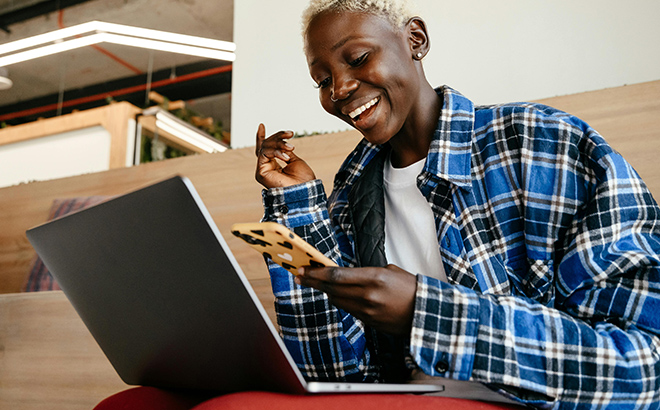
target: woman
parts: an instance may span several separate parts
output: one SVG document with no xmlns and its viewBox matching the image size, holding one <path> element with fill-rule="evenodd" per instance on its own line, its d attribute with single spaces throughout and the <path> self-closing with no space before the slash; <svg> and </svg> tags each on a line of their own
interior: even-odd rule
<svg viewBox="0 0 660 410">
<path fill-rule="evenodd" d="M 286 345 L 307 378 L 370 381 L 428 377 L 478 381 L 524 403 L 542 407 L 576 408 L 590 406 L 660 406 L 660 320 L 652 311 L 660 306 L 660 210 L 636 172 L 591 128 L 575 117 L 541 105 L 519 103 L 479 108 L 448 86 L 434 90 L 425 78 L 422 62 L 430 47 L 425 22 L 410 12 L 402 0 L 313 0 L 302 19 L 307 62 L 324 110 L 358 129 L 364 137 L 336 174 L 333 192 L 327 201 L 321 183 L 288 142 L 291 132 L 279 132 L 267 138 L 263 124 L 257 131 L 257 179 L 264 187 L 265 219 L 287 225 L 334 260 L 343 268 L 304 268 L 296 278 L 269 263 L 279 322 Z"/>
</svg>

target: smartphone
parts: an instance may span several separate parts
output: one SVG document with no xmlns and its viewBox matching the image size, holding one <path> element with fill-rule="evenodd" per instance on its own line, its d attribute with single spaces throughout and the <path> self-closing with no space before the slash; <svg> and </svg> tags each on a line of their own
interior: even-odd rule
<svg viewBox="0 0 660 410">
<path fill-rule="evenodd" d="M 322 267 L 329 266 L 338 266 L 334 262 L 286 227 L 275 222 L 262 222 L 260 223 L 240 223 L 232 225 L 231 230 L 232 234 L 242 239 L 254 249 L 295 275 L 299 274 L 296 269 L 303 266 Z"/>
</svg>

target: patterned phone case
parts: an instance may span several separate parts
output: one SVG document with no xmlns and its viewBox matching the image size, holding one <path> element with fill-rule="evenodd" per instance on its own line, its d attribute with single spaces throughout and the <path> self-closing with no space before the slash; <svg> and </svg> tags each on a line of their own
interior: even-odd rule
<svg viewBox="0 0 660 410">
<path fill-rule="evenodd" d="M 232 234 L 242 239 L 252 247 L 293 274 L 297 276 L 297 269 L 302 266 L 322 267 L 327 266 L 337 266 L 334 262 L 283 225 L 273 222 L 263 222 L 261 223 L 244 223 L 234 224 L 231 228 Z"/>
</svg>

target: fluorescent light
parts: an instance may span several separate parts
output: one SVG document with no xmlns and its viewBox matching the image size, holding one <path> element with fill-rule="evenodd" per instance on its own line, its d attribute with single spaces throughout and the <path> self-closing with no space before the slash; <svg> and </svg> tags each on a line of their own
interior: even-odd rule
<svg viewBox="0 0 660 410">
<path fill-rule="evenodd" d="M 63 52 L 82 47 L 87 46 L 101 42 L 103 34 L 93 34 L 93 35 L 66 41 L 22 52 L 9 55 L 4 57 L 0 57 L 0 66 L 6 66 L 33 59 Z"/>
<path fill-rule="evenodd" d="M 136 27 L 96 21 L 96 30 L 105 32 L 145 38 L 169 42 L 185 44 L 233 52 L 236 48 L 235 43 L 207 38 L 161 31 Z"/>
<path fill-rule="evenodd" d="M 97 21 L 93 21 L 50 32 L 0 45 L 0 55 L 9 53 L 18 50 L 34 47 L 38 45 L 61 40 L 88 32 L 93 31 L 98 22 Z"/>
<path fill-rule="evenodd" d="M 114 34 L 97 34 L 97 36 L 102 36 L 101 42 L 106 42 L 123 45 L 144 48 L 175 53 L 191 55 L 213 59 L 219 59 L 229 61 L 235 61 L 235 54 L 231 52 L 187 45 L 177 44 L 162 41 L 150 40 Z"/>
<path fill-rule="evenodd" d="M 5 66 L 98 43 L 105 42 L 209 58 L 230 61 L 235 61 L 235 44 L 219 40 L 141 28 L 97 21 L 93 21 L 0 45 L 0 66 Z"/>
<path fill-rule="evenodd" d="M 163 130 L 187 143 L 197 147 L 209 153 L 226 151 L 227 147 L 199 130 L 171 115 L 159 110 L 156 114 L 156 127 Z"/>
<path fill-rule="evenodd" d="M 185 135 L 180 135 L 182 134 L 178 130 L 171 127 L 167 123 L 163 123 L 159 121 L 156 122 L 156 127 L 168 133 L 173 135 L 182 140 L 199 148 L 208 153 L 212 153 L 215 151 L 205 144 L 201 144 L 193 138 L 189 138 L 189 137 Z"/>
</svg>

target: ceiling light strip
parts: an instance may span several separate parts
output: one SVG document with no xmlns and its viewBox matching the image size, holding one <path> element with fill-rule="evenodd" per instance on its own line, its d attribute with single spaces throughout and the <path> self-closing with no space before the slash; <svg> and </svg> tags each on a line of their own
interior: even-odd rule
<svg viewBox="0 0 660 410">
<path fill-rule="evenodd" d="M 202 47 L 233 52 L 236 50 L 236 45 L 230 42 L 207 38 L 189 35 L 180 34 L 131 26 L 95 21 L 95 30 L 138 37 L 175 43 L 179 43 L 194 46 Z"/>
<path fill-rule="evenodd" d="M 235 61 L 234 52 L 236 48 L 234 43 L 218 40 L 136 27 L 96 21 L 93 21 L 0 45 L 0 67 L 93 44 L 105 41 L 118 44 L 139 47 L 229 61 Z M 86 33 L 90 33 L 84 37 L 72 38 Z M 39 46 L 33 50 L 19 51 Z"/>
<path fill-rule="evenodd" d="M 235 61 L 235 54 L 231 52 L 187 45 L 170 43 L 162 41 L 152 40 L 107 33 L 102 33 L 98 36 L 102 36 L 102 42 L 106 42 L 123 45 L 151 49 L 175 53 L 191 55 L 213 59 L 218 59 L 228 61 Z"/>
<path fill-rule="evenodd" d="M 200 57 L 230 61 L 235 61 L 235 54 L 230 52 L 186 45 L 170 43 L 160 41 L 143 39 L 122 35 L 103 33 L 99 33 L 80 38 L 72 39 L 30 50 L 5 56 L 0 58 L 0 67 L 4 67 L 25 61 L 99 43 L 106 42 L 123 45 L 157 50 L 162 51 L 196 56 Z"/>
<path fill-rule="evenodd" d="M 103 37 L 106 34 L 93 34 L 93 35 L 61 42 L 22 52 L 2 57 L 0 57 L 0 67 L 4 67 L 21 62 L 41 57 L 59 53 L 94 44 L 101 42 Z"/>
<path fill-rule="evenodd" d="M 0 45 L 0 55 L 24 49 L 33 47 L 79 35 L 89 32 L 94 31 L 95 27 L 98 22 L 94 21 L 53 31 L 39 35 L 23 39 Z"/>
</svg>

